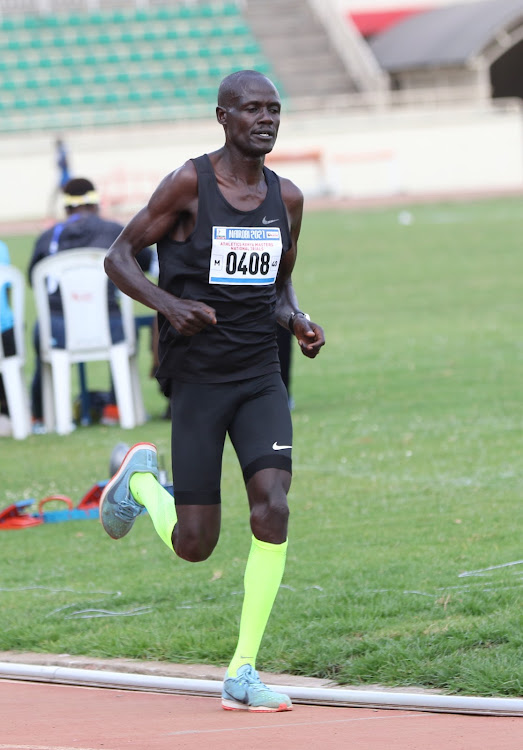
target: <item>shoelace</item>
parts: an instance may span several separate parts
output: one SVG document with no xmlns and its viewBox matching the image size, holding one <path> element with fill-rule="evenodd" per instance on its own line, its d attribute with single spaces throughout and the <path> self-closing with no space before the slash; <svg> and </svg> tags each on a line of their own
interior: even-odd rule
<svg viewBox="0 0 523 750">
<path fill-rule="evenodd" d="M 241 685 L 245 687 L 250 687 L 256 690 L 269 690 L 266 685 L 261 682 L 258 675 L 256 671 L 251 670 L 239 676 L 239 680 Z"/>
<path fill-rule="evenodd" d="M 267 686 L 261 682 L 253 682 L 249 684 L 251 688 L 254 692 L 271 692 Z"/>
<path fill-rule="evenodd" d="M 135 519 L 140 513 L 142 509 L 135 501 L 131 499 L 126 498 L 118 504 L 118 507 L 115 513 L 121 520 L 126 521 L 131 521 Z"/>
</svg>

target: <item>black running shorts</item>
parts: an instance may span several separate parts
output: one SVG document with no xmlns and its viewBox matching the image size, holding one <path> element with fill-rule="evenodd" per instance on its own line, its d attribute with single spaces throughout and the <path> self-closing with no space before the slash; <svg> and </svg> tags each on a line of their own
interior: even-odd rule
<svg viewBox="0 0 523 750">
<path fill-rule="evenodd" d="M 287 392 L 279 372 L 241 381 L 211 384 L 172 382 L 171 401 L 172 436 L 172 460 L 174 495 L 177 504 L 190 504 L 207 505 L 221 503 L 220 486 L 224 443 L 228 432 L 239 460 L 245 483 L 259 470 L 267 468 L 281 469 L 291 473 L 292 427 Z"/>
</svg>

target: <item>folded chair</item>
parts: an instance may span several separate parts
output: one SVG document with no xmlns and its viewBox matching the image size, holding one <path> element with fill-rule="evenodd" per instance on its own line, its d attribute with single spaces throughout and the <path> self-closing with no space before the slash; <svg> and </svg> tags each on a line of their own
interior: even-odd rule
<svg viewBox="0 0 523 750">
<path fill-rule="evenodd" d="M 40 351 L 42 363 L 42 387 L 44 420 L 47 430 L 55 430 L 60 434 L 68 434 L 72 429 L 71 364 L 107 360 L 110 364 L 121 428 L 131 428 L 146 421 L 137 365 L 136 336 L 134 323 L 133 300 L 122 293 L 118 299 L 123 320 L 124 340 L 113 345 L 111 338 L 108 305 L 108 280 L 103 264 L 106 250 L 97 248 L 81 248 L 73 250 L 61 251 L 40 261 L 33 269 L 32 281 L 40 332 Z M 65 349 L 53 348 L 48 292 L 48 278 L 60 287 L 65 327 Z"/>
</svg>

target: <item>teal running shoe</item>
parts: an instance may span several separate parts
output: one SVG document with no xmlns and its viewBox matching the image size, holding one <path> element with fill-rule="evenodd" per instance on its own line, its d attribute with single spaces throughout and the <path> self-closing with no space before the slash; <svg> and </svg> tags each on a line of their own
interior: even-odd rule
<svg viewBox="0 0 523 750">
<path fill-rule="evenodd" d="M 131 477 L 134 473 L 151 473 L 158 478 L 157 453 L 156 446 L 150 443 L 138 443 L 129 450 L 115 475 L 109 481 L 102 492 L 99 509 L 101 523 L 108 535 L 114 539 L 119 539 L 126 535 L 131 529 L 137 516 L 144 510 L 143 506 L 135 501 L 131 493 L 129 484 Z"/>
<path fill-rule="evenodd" d="M 237 677 L 225 677 L 222 693 L 222 707 L 226 710 L 246 710 L 252 712 L 275 712 L 292 710 L 292 704 L 289 696 L 274 691 L 261 682 L 258 673 L 248 664 L 238 668 Z"/>
</svg>

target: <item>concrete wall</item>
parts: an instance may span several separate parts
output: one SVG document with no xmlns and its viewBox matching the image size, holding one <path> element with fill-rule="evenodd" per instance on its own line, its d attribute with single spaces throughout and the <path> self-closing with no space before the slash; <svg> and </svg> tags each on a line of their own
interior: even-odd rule
<svg viewBox="0 0 523 750">
<path fill-rule="evenodd" d="M 339 197 L 362 198 L 404 195 L 413 196 L 436 192 L 449 193 L 523 189 L 523 124 L 519 105 L 510 111 L 497 111 L 489 105 L 485 107 L 444 109 L 365 116 L 352 115 L 344 119 L 334 119 L 325 124 L 322 138 L 315 140 L 324 153 L 324 181 L 331 193 Z M 294 148 L 311 140 L 309 125 L 294 140 Z"/>
<path fill-rule="evenodd" d="M 498 109 L 491 105 L 391 112 L 379 114 L 284 114 L 277 146 L 267 163 L 280 173 L 296 181 L 308 196 L 330 195 L 340 198 L 376 198 L 388 196 L 417 196 L 427 193 L 452 193 L 523 189 L 523 139 L 521 111 L 517 103 Z M 102 194 L 105 212 L 114 216 L 131 214 L 143 204 L 161 178 L 189 158 L 221 146 L 223 139 L 220 127 L 213 121 L 204 124 L 189 123 L 166 126 L 62 134 L 69 146 L 74 175 L 92 178 Z M 53 152 L 54 137 L 50 135 L 29 135 L 22 137 L 0 137 L 0 159 L 2 179 L 2 198 L 0 202 L 0 222 L 32 219 L 43 220 L 50 215 L 49 205 L 57 175 Z"/>
</svg>

